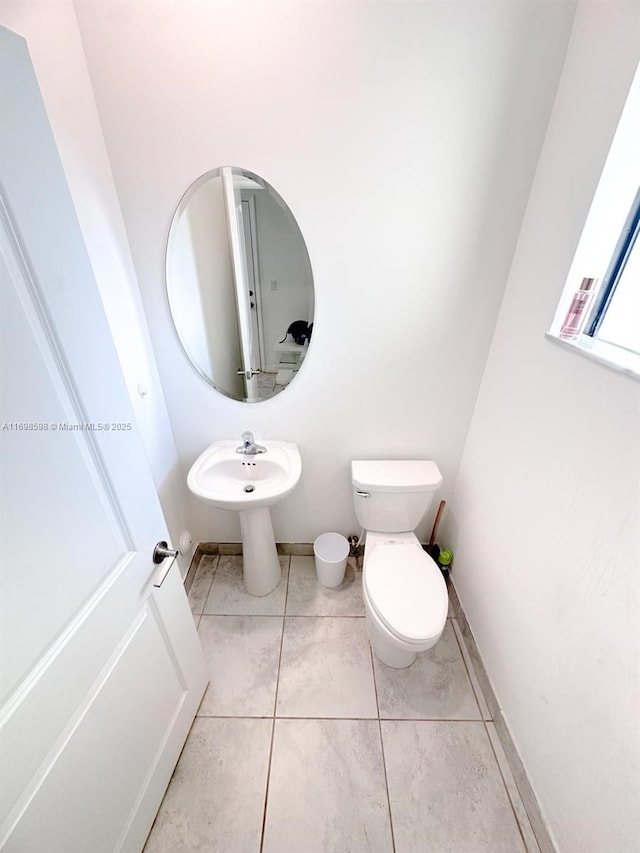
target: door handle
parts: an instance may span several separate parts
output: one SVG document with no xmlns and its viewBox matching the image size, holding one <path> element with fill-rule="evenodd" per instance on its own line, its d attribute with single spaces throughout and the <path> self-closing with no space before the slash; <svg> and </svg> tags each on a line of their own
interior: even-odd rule
<svg viewBox="0 0 640 853">
<path fill-rule="evenodd" d="M 154 582 L 153 586 L 160 589 L 178 555 L 178 550 L 170 549 L 167 542 L 163 540 L 157 543 L 154 549 L 152 557 L 154 563 L 158 565 L 162 563 L 167 558 L 172 558 L 163 568 L 159 576 Z"/>
<path fill-rule="evenodd" d="M 368 498 L 370 497 L 370 493 L 355 489 L 357 490 L 354 490 L 356 495 L 363 498 Z"/>
<path fill-rule="evenodd" d="M 165 558 L 170 557 L 177 558 L 179 551 L 168 548 L 168 543 L 165 541 L 161 541 L 156 544 L 153 553 L 153 561 L 156 565 L 162 563 Z"/>
</svg>

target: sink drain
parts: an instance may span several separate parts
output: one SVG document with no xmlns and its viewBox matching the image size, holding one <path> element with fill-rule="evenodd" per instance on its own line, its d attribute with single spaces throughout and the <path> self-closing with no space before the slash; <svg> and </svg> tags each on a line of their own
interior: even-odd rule
<svg viewBox="0 0 640 853">
<path fill-rule="evenodd" d="M 255 490 L 255 486 L 253 485 L 248 485 L 244 487 L 243 491 L 246 493 L 251 493 Z"/>
</svg>

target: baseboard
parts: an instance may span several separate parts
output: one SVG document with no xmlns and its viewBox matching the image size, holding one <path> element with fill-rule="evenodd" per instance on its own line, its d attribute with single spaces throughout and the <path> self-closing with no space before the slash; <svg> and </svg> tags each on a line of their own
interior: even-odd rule
<svg viewBox="0 0 640 853">
<path fill-rule="evenodd" d="M 285 556 L 291 555 L 294 556 L 313 556 L 314 552 L 313 547 L 313 543 L 277 543 L 277 548 L 278 554 Z"/>
<path fill-rule="evenodd" d="M 242 554 L 242 543 L 222 543 L 205 542 L 197 544 L 196 553 L 199 558 L 202 554 L 213 555 L 219 554 L 225 556 Z M 276 543 L 277 551 L 279 555 L 287 556 L 291 555 L 304 556 L 313 556 L 313 543 Z"/>
<path fill-rule="evenodd" d="M 483 660 L 451 578 L 449 578 L 448 584 L 450 600 L 482 691 L 495 725 L 495 729 L 505 754 L 516 785 L 540 849 L 541 853 L 558 853 L 555 846 L 523 763 L 509 729 L 501 707 L 486 670 Z"/>
<path fill-rule="evenodd" d="M 197 545 L 187 572 L 183 582 L 187 595 L 189 594 L 201 557 L 204 552 L 201 550 L 200 545 Z"/>
</svg>

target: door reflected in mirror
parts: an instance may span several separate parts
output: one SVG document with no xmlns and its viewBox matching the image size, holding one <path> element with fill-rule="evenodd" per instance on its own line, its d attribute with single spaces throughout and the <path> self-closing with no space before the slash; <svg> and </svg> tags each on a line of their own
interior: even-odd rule
<svg viewBox="0 0 640 853">
<path fill-rule="evenodd" d="M 287 387 L 297 374 L 305 358 L 313 332 L 314 293 L 311 266 L 304 239 L 291 211 L 276 191 L 257 174 L 235 167 L 222 167 L 203 174 L 188 188 L 173 216 L 167 244 L 166 277 L 169 306 L 178 337 L 190 361 L 203 378 L 222 393 L 237 400 L 256 402 L 273 396 Z"/>
</svg>

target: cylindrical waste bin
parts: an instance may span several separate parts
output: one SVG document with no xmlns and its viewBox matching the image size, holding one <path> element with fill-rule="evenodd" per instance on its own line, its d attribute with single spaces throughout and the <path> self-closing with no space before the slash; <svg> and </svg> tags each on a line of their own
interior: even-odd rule
<svg viewBox="0 0 640 853">
<path fill-rule="evenodd" d="M 349 543 L 345 537 L 335 532 L 331 532 L 320 535 L 314 542 L 314 549 L 315 563 L 319 584 L 330 588 L 337 587 L 343 582 L 349 550 Z"/>
</svg>

